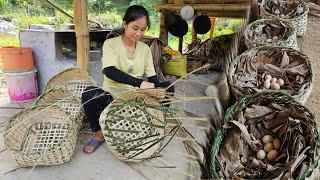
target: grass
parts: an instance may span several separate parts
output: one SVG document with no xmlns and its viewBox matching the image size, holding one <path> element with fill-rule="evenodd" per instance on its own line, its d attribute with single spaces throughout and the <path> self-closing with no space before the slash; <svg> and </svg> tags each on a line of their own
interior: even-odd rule
<svg viewBox="0 0 320 180">
<path fill-rule="evenodd" d="M 4 34 L 0 33 L 0 46 L 20 46 L 19 40 L 17 35 Z"/>
</svg>

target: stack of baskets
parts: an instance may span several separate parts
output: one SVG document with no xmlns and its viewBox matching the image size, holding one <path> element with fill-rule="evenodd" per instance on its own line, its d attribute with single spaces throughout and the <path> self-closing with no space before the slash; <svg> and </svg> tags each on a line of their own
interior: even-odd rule
<svg viewBox="0 0 320 180">
<path fill-rule="evenodd" d="M 36 100 L 35 107 L 21 112 L 12 117 L 8 126 L 4 137 L 6 146 L 13 157 L 18 163 L 22 167 L 41 165 L 55 165 L 65 163 L 70 160 L 74 150 L 78 132 L 81 126 L 84 115 L 81 100 L 81 95 L 86 87 L 96 85 L 93 79 L 83 71 L 79 69 L 68 69 L 55 76 L 49 81 L 43 94 Z"/>
<path fill-rule="evenodd" d="M 305 103 L 311 92 L 314 81 L 314 75 L 312 65 L 307 56 L 300 52 L 290 48 L 282 47 L 263 46 L 254 48 L 247 51 L 236 57 L 230 64 L 228 74 L 228 81 L 230 84 L 231 90 L 237 100 L 254 93 L 265 91 L 269 89 L 264 83 L 266 76 L 271 73 L 274 78 L 283 79 L 284 83 L 282 87 L 272 91 L 279 91 L 291 95 L 296 100 L 301 103 Z M 300 75 L 300 70 L 304 71 L 305 75 Z M 287 78 L 290 76 L 290 78 L 295 78 L 294 81 Z M 296 60 L 290 58 L 293 56 Z"/>
<path fill-rule="evenodd" d="M 261 4 L 260 9 L 261 17 L 264 19 L 277 19 L 286 20 L 292 23 L 296 31 L 298 36 L 302 36 L 305 34 L 307 27 L 307 18 L 308 16 L 309 8 L 305 1 L 301 0 L 295 0 L 283 1 L 275 0 L 277 1 L 269 0 L 263 0 Z M 289 16 L 289 17 L 284 15 L 279 12 L 273 12 L 273 10 L 271 6 L 271 4 L 276 2 L 277 4 L 277 8 L 284 8 L 292 6 L 295 6 L 295 11 L 299 12 L 298 15 L 293 16 Z"/>
<path fill-rule="evenodd" d="M 46 86 L 44 91 L 46 92 L 51 89 L 54 88 L 63 88 L 67 90 L 76 96 L 80 98 L 81 98 L 81 95 L 85 89 L 89 86 L 96 86 L 96 84 L 94 80 L 86 73 L 83 70 L 74 68 L 70 68 L 63 71 L 58 74 L 50 79 Z"/>
<path fill-rule="evenodd" d="M 317 122 L 311 112 L 305 107 L 289 96 L 279 92 L 264 92 L 249 96 L 237 102 L 227 110 L 224 120 L 224 125 L 218 128 L 212 143 L 210 168 L 212 179 L 304 179 L 308 177 L 311 179 L 320 179 L 315 178 L 320 158 L 320 139 L 319 132 L 317 128 Z M 263 143 L 274 141 L 272 143 L 264 146 Z M 276 141 L 271 139 L 278 139 Z"/>
<path fill-rule="evenodd" d="M 263 19 L 255 21 L 250 24 L 249 24 L 245 31 L 245 42 L 248 48 L 248 49 L 253 48 L 259 46 L 263 46 L 267 45 L 272 46 L 280 46 L 294 48 L 292 49 L 298 50 L 298 47 L 296 33 L 294 28 L 292 24 L 288 21 L 286 21 L 278 19 Z M 257 31 L 261 31 L 262 34 L 263 33 L 268 33 L 266 32 L 262 32 L 263 30 L 264 31 L 263 27 L 267 27 L 268 25 L 271 30 L 271 26 L 278 26 L 273 28 L 277 28 L 278 32 L 276 30 L 276 34 L 269 34 L 270 37 L 263 37 L 265 38 L 264 40 L 261 36 L 259 39 L 255 39 L 254 35 Z M 273 39 L 273 37 L 279 38 L 280 39 Z"/>
</svg>

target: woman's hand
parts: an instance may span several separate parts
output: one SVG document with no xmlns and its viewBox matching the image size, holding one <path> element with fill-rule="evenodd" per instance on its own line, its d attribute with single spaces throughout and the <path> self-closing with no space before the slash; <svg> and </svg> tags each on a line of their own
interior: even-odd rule
<svg viewBox="0 0 320 180">
<path fill-rule="evenodd" d="M 154 88 L 155 87 L 154 83 L 151 83 L 146 81 L 142 81 L 141 85 L 140 86 L 141 89 L 145 89 Z"/>
</svg>

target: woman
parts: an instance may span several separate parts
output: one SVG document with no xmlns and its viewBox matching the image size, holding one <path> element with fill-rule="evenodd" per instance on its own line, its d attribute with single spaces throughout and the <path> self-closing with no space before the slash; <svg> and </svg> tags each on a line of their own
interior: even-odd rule
<svg viewBox="0 0 320 180">
<path fill-rule="evenodd" d="M 124 35 L 106 40 L 103 46 L 103 55 L 102 60 L 103 68 L 102 73 L 105 75 L 104 80 L 104 90 L 94 87 L 89 87 L 82 95 L 82 101 L 84 105 L 84 110 L 95 136 L 84 146 L 84 153 L 91 154 L 105 141 L 99 124 L 99 119 L 100 115 L 106 106 L 112 102 L 113 98 L 136 88 L 144 89 L 158 87 L 167 87 L 171 84 L 168 82 L 164 82 L 160 83 L 157 77 L 154 69 L 151 51 L 149 47 L 146 44 L 139 41 L 148 27 L 150 26 L 149 14 L 144 7 L 137 5 L 131 5 L 126 11 L 123 19 Z M 167 91 L 173 93 L 174 89 L 172 85 Z M 142 78 L 144 74 L 149 80 L 145 82 Z"/>
</svg>

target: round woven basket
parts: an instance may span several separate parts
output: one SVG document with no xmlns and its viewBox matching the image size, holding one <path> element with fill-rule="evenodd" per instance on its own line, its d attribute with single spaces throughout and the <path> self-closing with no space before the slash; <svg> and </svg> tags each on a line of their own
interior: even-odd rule
<svg viewBox="0 0 320 180">
<path fill-rule="evenodd" d="M 47 84 L 44 91 L 45 92 L 53 88 L 63 88 L 80 98 L 84 90 L 89 86 L 96 86 L 95 82 L 87 73 L 80 69 L 74 68 L 70 68 L 72 69 L 67 69 L 59 73 L 50 79 Z"/>
<path fill-rule="evenodd" d="M 100 125 L 107 144 L 112 153 L 119 159 L 123 161 L 134 162 L 139 162 L 151 159 L 157 156 L 163 148 L 163 141 L 165 136 L 167 115 L 165 111 L 166 107 L 162 106 L 155 97 L 151 96 L 149 93 L 141 91 L 131 91 L 120 96 L 107 106 L 100 116 Z"/>
<path fill-rule="evenodd" d="M 238 168 L 238 170 L 244 170 L 239 165 L 232 166 L 237 162 L 232 162 L 237 155 L 242 153 L 236 153 L 226 156 L 227 153 L 232 153 L 235 148 L 243 147 L 240 141 L 248 143 L 249 142 L 241 138 L 236 142 L 229 141 L 239 134 L 245 138 L 243 131 L 238 127 L 245 126 L 255 125 L 252 119 L 247 120 L 243 115 L 245 111 L 254 106 L 263 106 L 271 103 L 277 109 L 290 109 L 295 111 L 301 117 L 303 117 L 296 122 L 303 124 L 301 132 L 304 136 L 306 138 L 305 143 L 302 147 L 306 148 L 311 145 L 311 150 L 305 152 L 306 157 L 302 161 L 306 160 L 309 162 L 304 164 L 302 163 L 298 166 L 296 168 L 299 173 L 294 173 L 296 177 L 285 176 L 285 174 L 279 174 L 283 175 L 281 179 L 304 179 L 307 177 L 318 177 L 314 179 L 319 179 L 316 169 L 319 168 L 320 152 L 320 142 L 319 131 L 317 128 L 317 122 L 311 112 L 307 108 L 296 101 L 290 96 L 287 95 L 280 92 L 264 92 L 255 94 L 238 101 L 232 106 L 227 111 L 223 121 L 224 125 L 218 128 L 216 132 L 212 143 L 210 168 L 212 179 L 224 179 L 227 171 L 232 169 L 222 169 L 221 166 L 227 166 L 228 162 L 233 163 L 231 168 Z M 299 157 L 290 155 L 290 162 L 284 163 L 286 168 L 283 169 L 285 173 L 288 173 L 293 167 L 292 161 Z M 284 138 L 288 138 L 286 144 L 287 148 L 295 143 L 289 141 L 296 138 L 286 137 Z M 263 168 L 268 169 L 274 167 L 257 166 L 263 169 L 260 169 L 260 173 L 265 173 Z M 258 169 L 244 169 L 249 172 L 257 172 Z M 246 179 L 246 174 L 242 173 L 238 178 L 242 179 L 242 178 Z M 294 122 L 293 125 L 288 126 L 288 131 L 281 131 L 281 133 L 287 132 L 294 126 Z M 252 161 L 244 155 L 241 161 L 245 163 L 245 159 Z M 278 159 L 277 162 L 272 162 L 273 166 L 275 163 L 279 167 L 283 167 L 279 165 Z M 274 130 L 270 131 L 275 134 L 281 130 Z M 310 139 L 309 134 L 312 133 L 315 136 Z M 279 120 L 276 118 L 271 121 L 276 121 L 275 124 Z M 255 140 L 256 144 L 260 143 L 260 140 Z M 250 156 L 255 156 L 255 154 L 246 154 Z M 233 144 L 227 149 L 229 143 Z M 262 179 L 255 177 L 250 177 L 256 179 Z M 281 151 L 285 151 L 281 146 Z M 260 119 L 260 121 L 265 121 L 264 119 Z M 231 125 L 236 123 L 240 125 Z M 259 123 L 259 119 L 255 122 Z M 288 149 L 291 153 L 292 149 Z M 231 177 L 227 177 L 227 179 L 231 179 Z M 254 136 L 254 133 L 249 136 Z M 285 162 L 282 159 L 281 163 Z M 265 163 L 265 160 L 260 160 Z M 279 173 L 276 170 L 275 173 Z M 236 175 L 232 179 L 238 176 Z"/>
<path fill-rule="evenodd" d="M 298 36 L 302 36 L 305 34 L 307 27 L 307 21 L 309 9 L 308 5 L 302 0 L 290 0 L 287 2 L 296 2 L 303 7 L 304 11 L 303 14 L 300 15 L 292 18 L 286 18 L 288 19 L 282 18 L 270 13 L 266 10 L 267 2 L 272 1 L 270 0 L 262 0 L 262 2 L 260 6 L 260 10 L 261 18 L 266 19 L 277 19 L 286 20 L 292 23 L 295 29 Z M 286 3 L 286 1 L 282 1 L 285 3 Z"/>
<path fill-rule="evenodd" d="M 84 115 L 84 112 L 80 99 L 72 94 L 68 91 L 64 89 L 60 88 L 56 89 L 52 89 L 44 93 L 39 97 L 38 98 L 35 103 L 35 106 L 39 106 L 46 107 L 53 105 L 56 105 L 66 110 L 74 121 L 78 124 L 78 127 L 80 127 L 82 123 Z"/>
<path fill-rule="evenodd" d="M 7 126 L 4 138 L 5 145 L 16 161 L 21 167 L 35 166 L 40 165 L 56 165 L 68 162 L 73 154 L 76 142 L 77 133 L 76 123 L 73 121 L 65 110 L 57 106 L 44 107 L 36 107 L 20 112 L 10 119 L 9 125 Z"/>
<path fill-rule="evenodd" d="M 245 42 L 247 46 L 249 49 L 252 48 L 259 46 L 263 46 L 267 45 L 274 46 L 280 46 L 294 48 L 292 49 L 298 50 L 298 46 L 297 42 L 296 33 L 293 26 L 289 21 L 285 21 L 277 19 L 262 19 L 251 23 L 252 24 L 249 24 L 245 31 Z M 286 39 L 284 39 L 273 42 L 267 43 L 269 42 L 260 42 L 256 40 L 252 39 L 252 35 L 255 29 L 260 26 L 263 25 L 272 24 L 280 25 L 283 23 L 287 28 L 285 30 L 288 35 Z M 251 33 L 251 37 L 250 35 Z"/>
<path fill-rule="evenodd" d="M 269 53 L 274 51 L 278 49 L 282 52 L 286 52 L 287 54 L 292 55 L 299 57 L 303 60 L 306 65 L 308 69 L 307 75 L 305 79 L 307 80 L 307 83 L 303 84 L 297 92 L 293 91 L 288 91 L 280 89 L 281 90 L 273 90 L 276 91 L 280 91 L 287 94 L 291 95 L 297 101 L 301 103 L 305 103 L 308 98 L 312 90 L 314 81 L 314 73 L 312 65 L 308 57 L 299 51 L 294 50 L 290 48 L 284 47 L 262 46 L 260 47 L 254 48 L 247 51 L 238 56 L 231 62 L 229 66 L 228 77 L 228 81 L 230 85 L 232 93 L 233 93 L 238 100 L 248 95 L 246 95 L 242 92 L 240 87 L 238 87 L 235 83 L 235 78 L 234 76 L 239 64 L 240 63 L 242 58 L 247 57 L 251 58 L 249 59 L 251 60 L 256 59 L 259 54 L 265 52 Z M 258 92 L 262 92 L 266 89 L 257 88 Z"/>
</svg>

